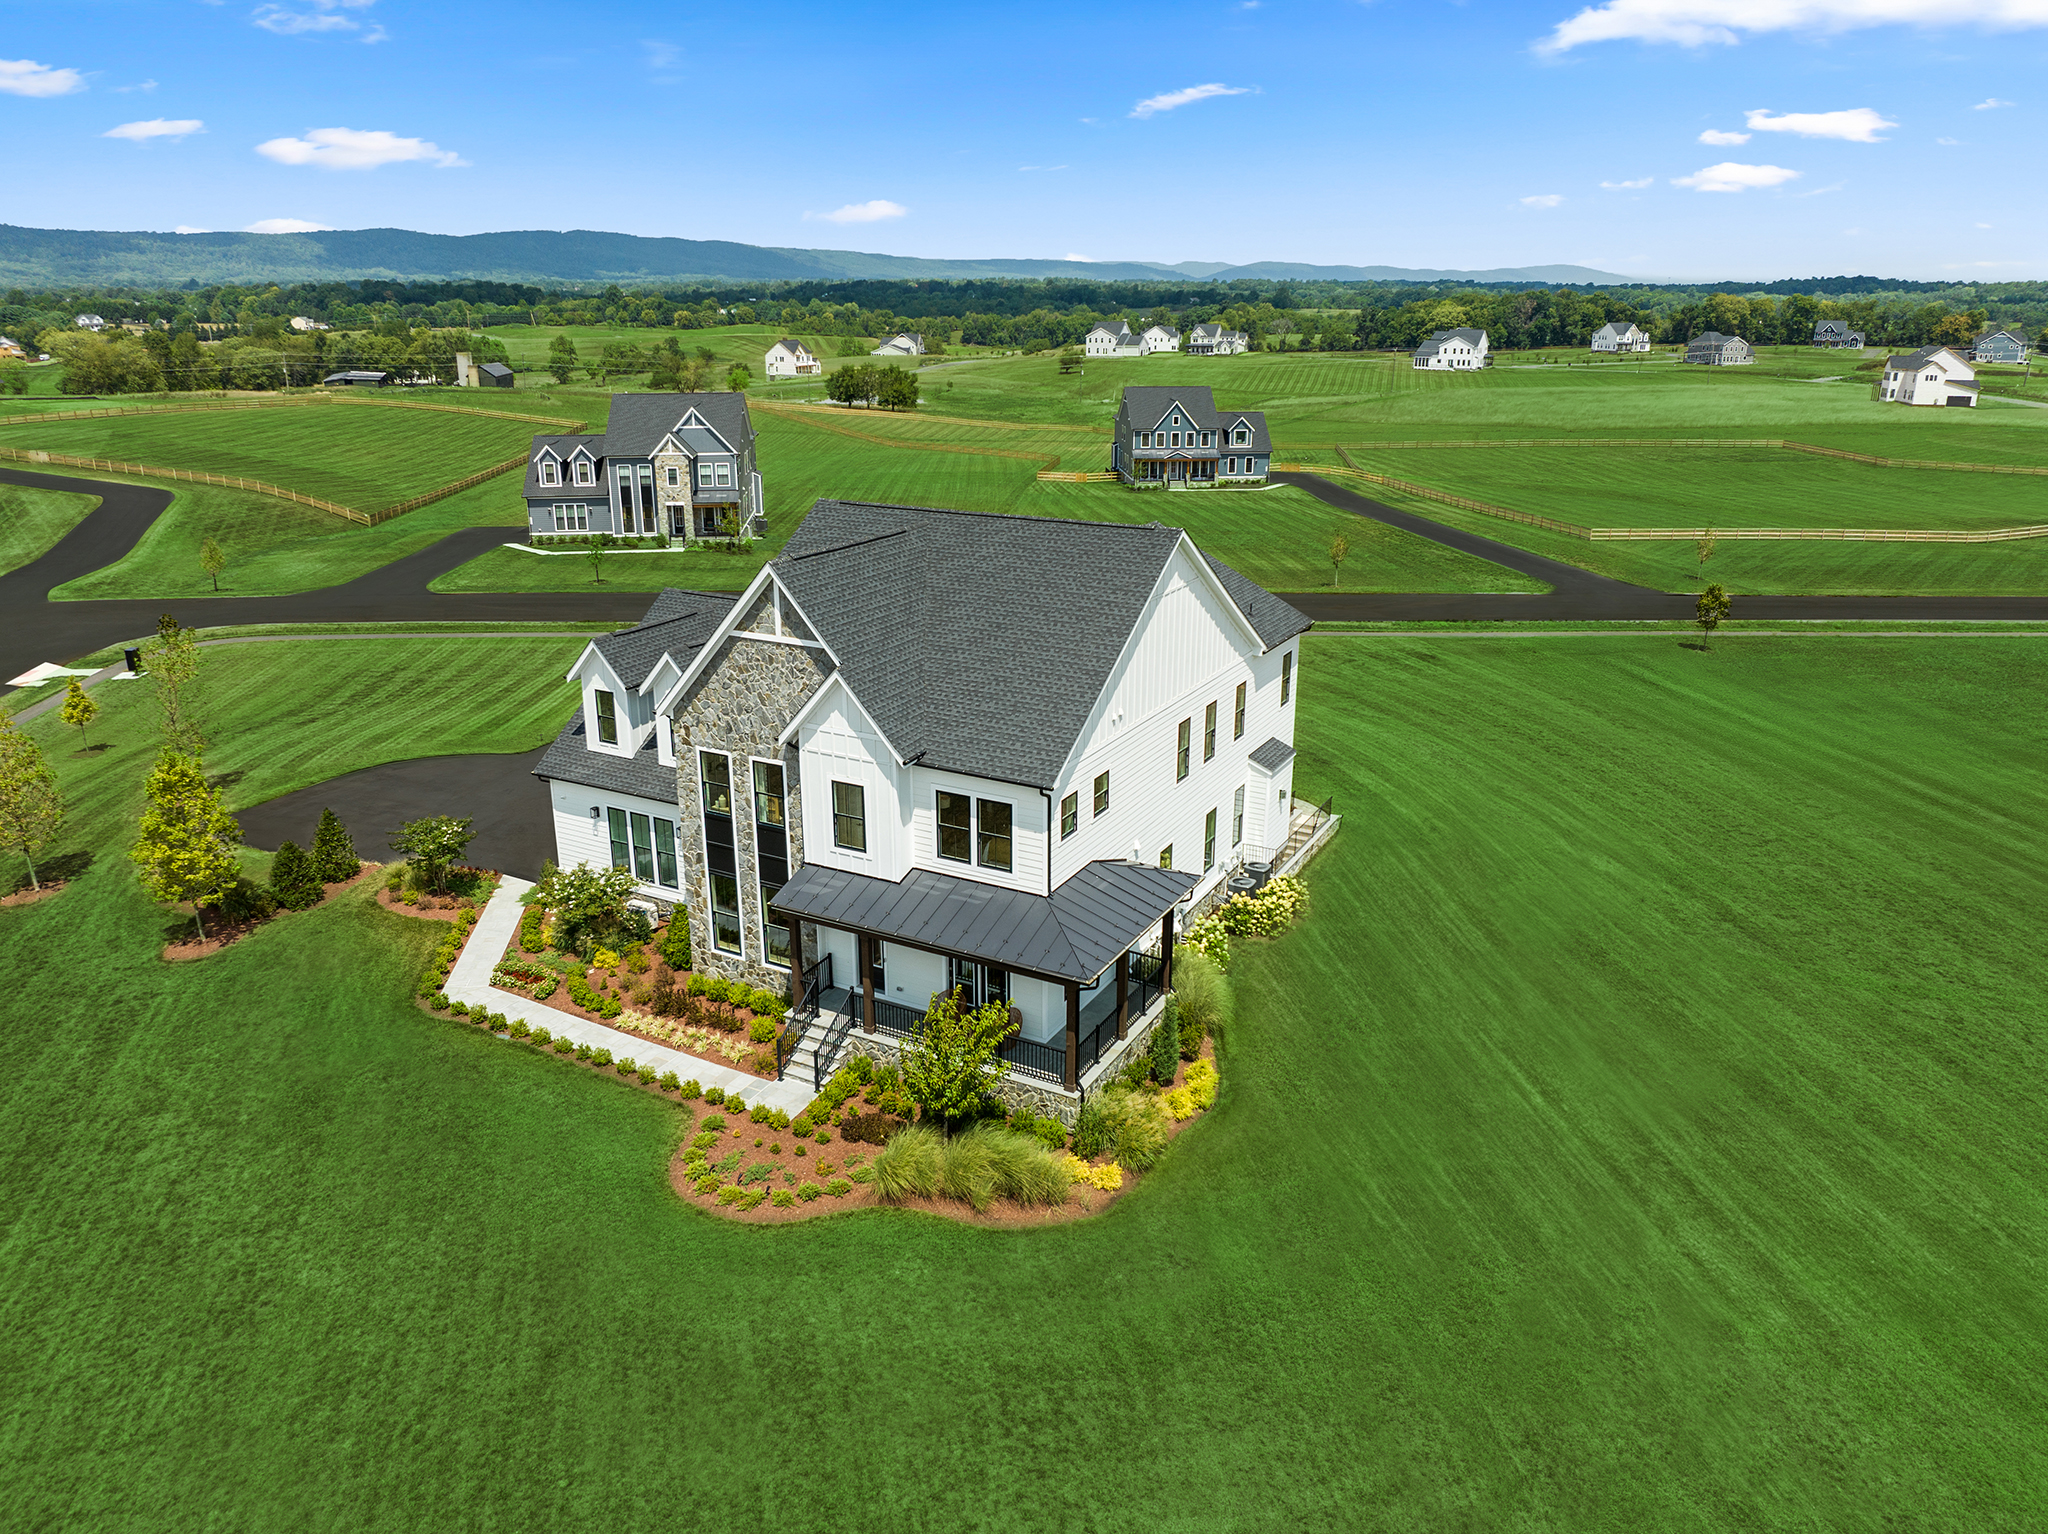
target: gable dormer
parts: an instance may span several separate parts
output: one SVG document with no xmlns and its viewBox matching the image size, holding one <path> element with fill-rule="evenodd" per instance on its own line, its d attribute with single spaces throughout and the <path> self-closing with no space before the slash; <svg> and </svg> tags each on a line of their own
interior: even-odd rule
<svg viewBox="0 0 2048 1534">
<path fill-rule="evenodd" d="M 568 478 L 561 458 L 551 444 L 541 448 L 534 459 L 536 481 L 544 488 L 553 488 L 562 485 Z"/>
</svg>

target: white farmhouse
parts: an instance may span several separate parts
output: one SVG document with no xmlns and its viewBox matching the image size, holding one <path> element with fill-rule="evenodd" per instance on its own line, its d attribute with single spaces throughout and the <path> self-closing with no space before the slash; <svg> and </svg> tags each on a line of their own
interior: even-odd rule
<svg viewBox="0 0 2048 1534">
<path fill-rule="evenodd" d="M 1232 355 L 1244 353 L 1248 348 L 1248 336 L 1244 332 L 1228 329 L 1219 323 L 1205 323 L 1193 326 L 1189 334 L 1187 350 L 1190 355 Z"/>
<path fill-rule="evenodd" d="M 912 1032 L 933 995 L 960 989 L 972 1003 L 1007 1002 L 1019 1031 L 1005 1049 L 1015 1077 L 1069 1112 L 1158 1014 L 1180 913 L 1248 860 L 1265 860 L 1304 829 L 1293 810 L 1293 743 L 1302 613 L 1201 552 L 1181 529 L 820 500 L 779 555 L 737 596 L 664 590 L 639 626 L 593 641 L 571 671 L 583 703 L 536 769 L 549 791 L 559 863 L 630 868 L 645 899 L 686 908 L 699 968 L 791 992 L 794 1015 L 820 1015 L 804 1045 L 827 1070 L 851 1027 L 884 1059 Z M 933 602 L 931 593 L 984 591 L 990 571 L 1002 572 L 998 611 L 983 598 Z"/>
<path fill-rule="evenodd" d="M 85 313 L 75 316 L 74 323 L 76 327 L 88 330 L 96 333 L 104 330 L 107 326 L 107 321 L 100 315 L 93 313 Z"/>
<path fill-rule="evenodd" d="M 921 334 L 899 333 L 876 347 L 870 355 L 879 356 L 925 355 L 925 341 Z"/>
<path fill-rule="evenodd" d="M 1182 337 L 1178 331 L 1162 323 L 1153 323 L 1141 334 L 1140 341 L 1144 355 L 1165 351 L 1179 352 Z"/>
<path fill-rule="evenodd" d="M 1591 339 L 1591 350 L 1595 353 L 1646 353 L 1652 348 L 1648 334 L 1631 321 L 1621 325 L 1610 321 L 1594 333 Z"/>
<path fill-rule="evenodd" d="M 1132 332 L 1126 321 L 1100 322 L 1088 332 L 1083 340 L 1084 354 L 1089 357 L 1137 357 L 1145 354 L 1141 338 Z"/>
<path fill-rule="evenodd" d="M 1932 345 L 1910 354 L 1886 357 L 1880 390 L 1880 400 L 1911 405 L 1975 407 L 1979 397 L 1973 367 L 1947 346 Z"/>
<path fill-rule="evenodd" d="M 1489 340 L 1486 330 L 1466 327 L 1436 331 L 1416 349 L 1411 358 L 1413 368 L 1439 370 L 1483 368 L 1488 365 Z"/>
<path fill-rule="evenodd" d="M 764 358 L 764 374 L 769 380 L 821 375 L 822 370 L 820 362 L 800 341 L 785 337 L 777 340 L 766 352 Z"/>
</svg>

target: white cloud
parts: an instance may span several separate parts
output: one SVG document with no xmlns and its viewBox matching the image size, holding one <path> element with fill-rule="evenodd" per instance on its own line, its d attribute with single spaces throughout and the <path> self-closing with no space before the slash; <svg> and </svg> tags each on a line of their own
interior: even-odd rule
<svg viewBox="0 0 2048 1534">
<path fill-rule="evenodd" d="M 1702 144 L 1719 147 L 1737 146 L 1748 142 L 1752 135 L 1742 132 L 1708 129 L 1699 134 L 1697 141 Z"/>
<path fill-rule="evenodd" d="M 1787 132 L 1810 138 L 1826 138 L 1865 143 L 1885 142 L 1878 135 L 1880 130 L 1898 127 L 1897 123 L 1867 107 L 1822 113 L 1791 113 L 1774 115 L 1767 109 L 1750 110 L 1745 114 L 1747 128 L 1762 132 Z"/>
<path fill-rule="evenodd" d="M 1539 208 L 1553 208 L 1559 206 L 1564 199 L 1561 194 L 1541 194 L 1522 197 L 1520 201 L 1523 206 Z"/>
<path fill-rule="evenodd" d="M 1947 146 L 1957 146 L 1962 142 L 1952 137 L 1947 137 L 1938 137 L 1935 141 L 1938 145 Z"/>
<path fill-rule="evenodd" d="M 1751 188 L 1770 188 L 1796 178 L 1800 172 L 1772 165 L 1751 165 L 1734 162 L 1724 162 L 1701 169 L 1689 176 L 1673 179 L 1673 185 L 1693 188 L 1702 192 L 1738 193 Z"/>
<path fill-rule="evenodd" d="M 1232 87 L 1219 83 L 1208 83 L 1163 93 L 1138 102 L 1128 115 L 1133 118 L 1142 119 L 1205 99 L 1251 93 L 1251 87 Z"/>
<path fill-rule="evenodd" d="M 328 170 L 371 169 L 390 163 L 425 161 L 447 169 L 468 164 L 457 155 L 423 139 L 399 137 L 382 130 L 369 131 L 338 127 L 308 130 L 304 138 L 283 137 L 256 145 L 256 152 L 276 162 L 289 165 L 311 165 Z"/>
<path fill-rule="evenodd" d="M 388 40 L 390 35 L 388 31 L 380 22 L 372 25 L 371 29 L 359 40 L 366 45 L 373 45 Z"/>
<path fill-rule="evenodd" d="M 1066 164 L 1044 166 L 1036 165 L 1023 165 L 1018 167 L 1019 173 L 1034 172 L 1046 172 L 1061 171 L 1071 168 Z"/>
<path fill-rule="evenodd" d="M 153 78 L 131 85 L 121 86 L 113 88 L 116 93 L 146 93 L 153 92 L 157 87 L 158 83 Z"/>
<path fill-rule="evenodd" d="M 323 231 L 330 227 L 306 220 L 289 218 L 273 218 L 258 221 L 246 227 L 243 232 L 263 234 L 279 234 Z"/>
<path fill-rule="evenodd" d="M 802 218 L 843 224 L 852 223 L 868 223 L 903 217 L 909 212 L 903 205 L 884 199 L 874 199 L 864 203 L 849 204 L 830 212 L 822 213 L 805 212 Z"/>
<path fill-rule="evenodd" d="M 267 3 L 258 6 L 250 17 L 255 25 L 279 35 L 360 30 L 360 24 L 343 13 L 348 10 L 366 8 L 375 0 L 311 0 L 311 10 L 292 10 L 281 4 Z M 379 25 L 373 29 L 373 37 L 365 40 L 382 40 L 384 33 Z"/>
<path fill-rule="evenodd" d="M 1644 177 L 1639 179 L 1618 181 L 1602 181 L 1600 185 L 1602 189 L 1615 190 L 1633 190 L 1646 188 L 1653 183 L 1655 177 Z"/>
<path fill-rule="evenodd" d="M 1979 229 L 1988 230 L 1993 227 L 1990 223 L 1984 222 L 1977 222 L 1974 227 Z"/>
<path fill-rule="evenodd" d="M 1784 31 L 1834 33 L 1885 25 L 1948 27 L 1973 24 L 1989 30 L 2015 30 L 2048 25 L 2048 0 L 1607 0 L 1604 4 L 1589 6 L 1557 25 L 1552 34 L 1535 45 L 1539 53 L 1558 54 L 1583 45 L 1623 39 L 1697 47 L 1707 44 L 1734 45 L 1742 36 Z"/>
<path fill-rule="evenodd" d="M 173 232 L 180 235 L 200 234 L 213 232 L 209 229 L 181 224 L 174 228 Z"/>
<path fill-rule="evenodd" d="M 203 120 L 171 120 L 159 118 L 122 124 L 104 132 L 104 137 L 141 142 L 156 138 L 168 138 L 175 141 L 191 134 L 204 132 Z"/>
<path fill-rule="evenodd" d="M 77 70 L 44 65 L 30 60 L 0 60 L 0 92 L 28 97 L 51 97 L 78 92 L 86 88 L 84 78 Z"/>
<path fill-rule="evenodd" d="M 1068 262 L 1092 263 L 1095 258 L 1077 253 L 1068 253 L 1062 258 Z"/>
<path fill-rule="evenodd" d="M 1991 96 L 1984 101 L 1973 106 L 1972 110 L 1979 111 L 1993 110 L 2012 106 L 2016 103 Z"/>
</svg>

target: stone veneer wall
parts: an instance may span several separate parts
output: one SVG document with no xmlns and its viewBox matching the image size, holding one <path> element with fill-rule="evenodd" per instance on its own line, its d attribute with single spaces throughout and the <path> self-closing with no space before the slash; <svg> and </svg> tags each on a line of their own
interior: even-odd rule
<svg viewBox="0 0 2048 1534">
<path fill-rule="evenodd" d="M 763 593 L 719 650 L 674 714 L 684 892 L 690 911 L 693 944 L 700 969 L 786 995 L 789 972 L 763 963 L 761 907 L 752 810 L 751 759 L 780 760 L 785 777 L 785 816 L 792 872 L 803 861 L 801 791 L 798 746 L 778 747 L 778 738 L 829 674 L 832 666 L 822 650 L 745 637 L 774 631 L 769 591 Z M 709 884 L 697 759 L 698 750 L 725 752 L 733 760 L 734 823 L 744 957 L 720 953 L 711 944 Z M 785 608 L 784 634 L 808 640 L 813 637 Z"/>
</svg>

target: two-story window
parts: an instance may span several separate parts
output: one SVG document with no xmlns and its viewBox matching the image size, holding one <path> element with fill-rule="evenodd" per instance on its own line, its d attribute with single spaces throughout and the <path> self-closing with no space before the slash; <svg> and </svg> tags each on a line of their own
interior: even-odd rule
<svg viewBox="0 0 2048 1534">
<path fill-rule="evenodd" d="M 1012 868 L 1012 805 L 1005 803 L 942 790 L 936 796 L 938 833 L 937 848 L 940 859 L 962 862 L 976 861 L 983 866 L 1006 871 Z"/>
<path fill-rule="evenodd" d="M 1233 808 L 1232 848 L 1242 845 L 1243 835 L 1244 812 L 1246 789 L 1242 785 L 1235 790 Z"/>
<path fill-rule="evenodd" d="M 836 847 L 863 853 L 867 850 L 865 825 L 864 786 L 857 784 L 833 781 L 831 785 L 832 793 L 834 843 Z"/>
<path fill-rule="evenodd" d="M 1093 817 L 1099 817 L 1107 812 L 1110 804 L 1109 773 L 1105 771 L 1097 775 L 1093 784 Z"/>
<path fill-rule="evenodd" d="M 1284 653 L 1281 677 L 1281 690 L 1280 703 L 1284 706 L 1290 701 L 1294 658 L 1292 651 Z"/>
<path fill-rule="evenodd" d="M 1217 737 L 1218 704 L 1213 700 L 1206 706 L 1203 757 L 1204 762 L 1213 760 L 1216 751 Z"/>
<path fill-rule="evenodd" d="M 1192 718 L 1181 721 L 1178 727 L 1175 766 L 1176 782 L 1183 781 L 1189 776 L 1191 763 Z"/>
<path fill-rule="evenodd" d="M 1214 867 L 1215 858 L 1218 812 L 1216 808 L 1211 808 L 1206 814 L 1204 834 L 1204 852 L 1203 871 L 1206 873 Z"/>
<path fill-rule="evenodd" d="M 594 700 L 598 737 L 601 742 L 614 745 L 618 744 L 618 736 L 615 698 L 611 692 L 603 689 L 595 689 Z"/>
<path fill-rule="evenodd" d="M 710 930 L 715 948 L 735 954 L 743 952 L 735 841 L 730 758 L 724 754 L 700 750 L 700 781 L 711 911 Z"/>
<path fill-rule="evenodd" d="M 788 840 L 785 811 L 784 770 L 780 763 L 756 760 L 752 765 L 756 858 L 766 961 L 785 968 L 791 964 L 791 935 L 789 926 L 774 919 L 770 908 L 789 876 Z"/>
<path fill-rule="evenodd" d="M 1241 739 L 1245 733 L 1247 704 L 1247 684 L 1241 681 L 1235 690 L 1233 740 Z"/>
</svg>

